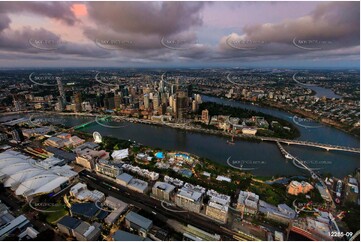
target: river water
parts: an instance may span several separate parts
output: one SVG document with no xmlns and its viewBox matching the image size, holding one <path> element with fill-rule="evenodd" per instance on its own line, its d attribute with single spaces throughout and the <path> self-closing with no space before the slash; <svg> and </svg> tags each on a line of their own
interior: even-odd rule
<svg viewBox="0 0 361 242">
<path fill-rule="evenodd" d="M 103 136 L 108 136 L 135 141 L 148 146 L 171 150 L 185 151 L 211 160 L 220 163 L 239 167 L 260 176 L 287 175 L 309 175 L 306 171 L 295 166 L 291 161 L 284 158 L 275 143 L 263 142 L 258 143 L 240 140 L 236 140 L 235 144 L 231 145 L 226 142 L 228 138 L 224 137 L 181 130 L 166 127 L 143 124 L 110 122 L 110 124 L 119 128 L 113 128 L 107 127 L 94 123 L 81 130 L 89 133 L 97 131 Z M 337 151 L 328 151 L 317 148 L 298 146 L 291 146 L 284 145 L 285 149 L 295 156 L 302 160 L 310 167 L 321 173 L 330 173 L 337 177 L 342 177 L 351 173 L 357 168 L 359 168 L 360 154 Z M 307 121 L 307 125 L 304 125 L 306 121 L 298 120 L 298 126 L 301 134 L 299 138 L 301 140 L 355 147 L 359 147 L 359 140 L 358 139 L 339 130 L 313 122 Z M 288 120 L 292 122 L 293 115 L 282 111 L 214 97 L 202 96 L 203 101 L 210 101 L 259 111 Z M 87 117 L 64 116 L 53 119 L 68 126 L 75 126 L 92 120 L 93 118 Z M 10 118 L 19 117 L 19 116 L 1 117 L 0 122 Z"/>
</svg>

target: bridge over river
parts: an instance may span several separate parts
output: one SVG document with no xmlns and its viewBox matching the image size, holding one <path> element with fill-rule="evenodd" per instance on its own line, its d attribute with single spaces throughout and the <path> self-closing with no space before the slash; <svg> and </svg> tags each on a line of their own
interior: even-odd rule
<svg viewBox="0 0 361 242">
<path fill-rule="evenodd" d="M 322 148 L 328 151 L 333 150 L 343 151 L 347 152 L 360 153 L 360 149 L 359 148 L 351 147 L 339 146 L 337 145 L 325 144 L 314 142 L 298 140 L 293 140 L 276 138 L 268 137 L 257 137 L 263 141 L 270 141 L 280 143 L 284 143 L 288 145 L 297 145 L 313 147 Z"/>
</svg>

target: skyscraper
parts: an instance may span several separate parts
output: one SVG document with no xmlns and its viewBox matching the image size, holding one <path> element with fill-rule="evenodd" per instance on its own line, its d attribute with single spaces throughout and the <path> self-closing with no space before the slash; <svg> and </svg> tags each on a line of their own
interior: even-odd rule
<svg viewBox="0 0 361 242">
<path fill-rule="evenodd" d="M 176 94 L 176 115 L 175 115 L 177 120 L 180 121 L 184 120 L 186 115 L 187 109 L 187 104 L 188 100 L 186 92 L 182 91 L 178 91 Z"/>
<path fill-rule="evenodd" d="M 81 93 L 80 92 L 76 92 L 78 93 L 75 93 L 74 97 L 75 109 L 76 112 L 80 112 L 82 111 L 82 107 L 81 103 L 82 103 Z"/>
<path fill-rule="evenodd" d="M 62 103 L 62 107 L 64 107 L 66 103 L 66 100 L 65 93 L 62 81 L 60 77 L 56 77 L 56 81 L 57 81 L 58 88 Z"/>
<path fill-rule="evenodd" d="M 115 109 L 116 109 L 120 108 L 121 100 L 121 96 L 119 94 L 115 94 L 114 97 L 114 103 Z"/>
<path fill-rule="evenodd" d="M 144 97 L 144 105 L 145 109 L 149 109 L 149 105 L 150 99 L 149 98 L 149 94 L 145 94 Z"/>
<path fill-rule="evenodd" d="M 160 104 L 160 98 L 158 93 L 155 93 L 153 96 L 153 109 L 156 110 L 157 110 Z"/>
</svg>

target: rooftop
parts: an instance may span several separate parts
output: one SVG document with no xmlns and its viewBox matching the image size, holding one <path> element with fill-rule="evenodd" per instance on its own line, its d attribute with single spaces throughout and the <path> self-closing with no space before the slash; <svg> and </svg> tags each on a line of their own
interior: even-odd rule
<svg viewBox="0 0 361 242">
<path fill-rule="evenodd" d="M 81 220 L 68 216 L 64 216 L 61 220 L 58 221 L 58 224 L 60 224 L 66 227 L 71 229 L 75 229 L 81 222 Z"/>
<path fill-rule="evenodd" d="M 133 176 L 132 176 L 127 173 L 123 173 L 119 175 L 115 178 L 118 180 L 120 180 L 128 184 L 133 178 Z"/>
<path fill-rule="evenodd" d="M 153 222 L 150 220 L 132 211 L 126 215 L 126 219 L 132 223 L 133 223 L 139 226 L 144 229 L 149 230 L 152 226 Z"/>
</svg>

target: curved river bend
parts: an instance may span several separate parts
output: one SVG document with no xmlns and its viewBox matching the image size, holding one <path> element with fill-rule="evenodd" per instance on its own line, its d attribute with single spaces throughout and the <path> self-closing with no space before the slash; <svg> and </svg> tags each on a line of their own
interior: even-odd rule
<svg viewBox="0 0 361 242">
<path fill-rule="evenodd" d="M 136 141 L 145 145 L 171 150 L 177 150 L 192 153 L 199 156 L 204 157 L 219 163 L 228 164 L 242 168 L 251 172 L 256 175 L 264 176 L 283 175 L 309 175 L 305 170 L 295 167 L 292 161 L 284 159 L 275 143 L 263 142 L 259 143 L 237 140 L 234 145 L 230 145 L 226 142 L 228 138 L 206 134 L 192 132 L 165 127 L 142 124 L 128 123 L 117 129 L 105 127 L 94 123 L 81 130 L 90 133 L 96 131 L 100 132 L 104 136 L 109 136 L 129 140 Z M 308 166 L 316 169 L 321 173 L 330 173 L 337 177 L 342 177 L 351 173 L 357 168 L 359 168 L 360 154 L 335 151 L 326 151 L 322 149 L 308 147 L 285 145 L 285 149 L 295 156 L 304 161 Z M 301 126 L 297 126 L 300 131 L 300 140 L 305 140 L 323 143 L 335 144 L 345 146 L 359 147 L 359 140 L 358 139 L 339 130 L 317 123 L 309 122 L 308 126 L 314 125 L 315 128 L 306 128 Z M 238 107 L 250 109 L 272 115 L 292 122 L 293 115 L 285 112 L 274 109 L 256 106 L 244 103 L 207 96 L 202 96 L 203 101 L 210 101 Z M 68 126 L 75 126 L 93 119 L 89 117 L 63 116 L 58 118 L 58 122 Z M 0 118 L 1 121 L 18 116 L 4 117 Z"/>
</svg>

